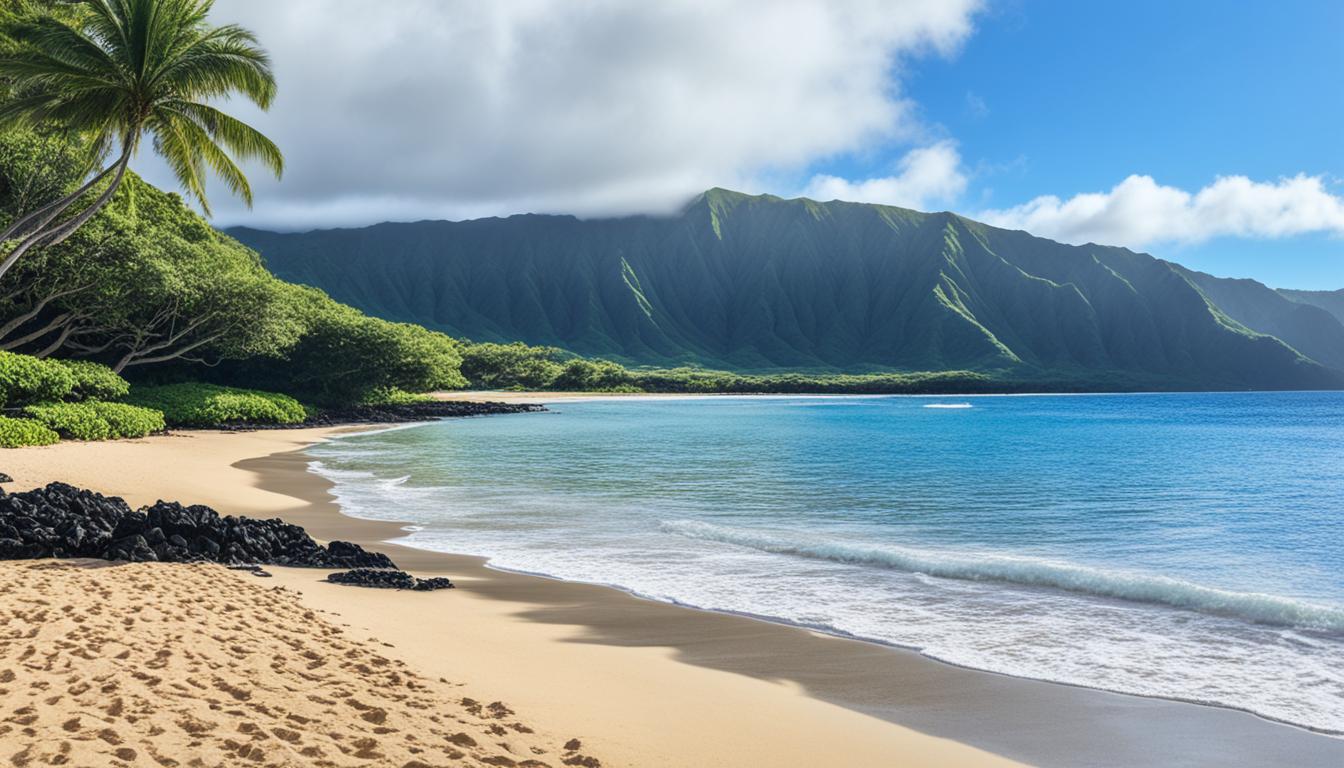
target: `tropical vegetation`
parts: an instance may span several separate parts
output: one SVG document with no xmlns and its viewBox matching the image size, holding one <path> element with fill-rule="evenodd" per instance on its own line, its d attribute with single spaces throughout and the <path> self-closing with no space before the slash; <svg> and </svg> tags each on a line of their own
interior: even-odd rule
<svg viewBox="0 0 1344 768">
<path fill-rule="evenodd" d="M 36 420 L 4 416 L 0 416 L 0 448 L 14 448 L 28 446 L 50 445 L 59 442 L 60 436 L 54 431 Z"/>
<path fill-rule="evenodd" d="M 78 3 L 9 3 L 0 30 L 6 39 L 0 58 L 7 93 L 0 105 L 0 129 L 57 130 L 80 138 L 79 183 L 72 189 L 34 199 L 34 205 L 13 218 L 0 236 L 0 242 L 17 241 L 0 260 L 0 277 L 32 249 L 53 247 L 67 240 L 111 202 L 128 174 L 128 165 L 148 136 L 154 151 L 166 161 L 184 190 L 209 213 L 205 184 L 207 169 L 250 206 L 251 187 L 234 159 L 260 161 L 279 177 L 284 166 L 281 152 L 266 136 L 210 104 L 239 95 L 266 110 L 277 91 L 269 60 L 251 32 L 236 25 L 211 26 L 207 18 L 214 0 L 88 0 Z M 84 169 L 106 162 L 86 179 Z"/>
<path fill-rule="evenodd" d="M 157 410 L 117 402 L 87 401 L 85 402 L 36 404 L 25 407 L 22 411 L 26 417 L 38 422 L 65 438 L 85 441 L 140 437 L 165 430 L 164 414 Z"/>
<path fill-rule="evenodd" d="M 292 424 L 302 422 L 308 415 L 304 406 L 292 397 L 277 393 L 191 382 L 157 386 L 137 387 L 129 398 L 129 402 L 159 412 L 168 425 L 182 427 L 214 427 L 235 424 Z"/>
</svg>

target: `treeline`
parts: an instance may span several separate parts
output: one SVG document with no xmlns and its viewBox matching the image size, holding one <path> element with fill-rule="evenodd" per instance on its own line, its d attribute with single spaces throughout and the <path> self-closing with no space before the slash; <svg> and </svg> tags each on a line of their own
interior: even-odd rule
<svg viewBox="0 0 1344 768">
<path fill-rule="evenodd" d="M 665 369 L 630 369 L 613 362 L 581 358 L 557 348 L 529 346 L 521 343 L 503 344 L 480 343 L 463 345 L 461 371 L 473 389 L 681 393 L 922 394 L 1000 392 L 1028 386 L 1011 384 L 979 372 L 965 371 L 853 374 L 806 374 L 802 373 L 750 374 L 689 368 Z"/>
</svg>

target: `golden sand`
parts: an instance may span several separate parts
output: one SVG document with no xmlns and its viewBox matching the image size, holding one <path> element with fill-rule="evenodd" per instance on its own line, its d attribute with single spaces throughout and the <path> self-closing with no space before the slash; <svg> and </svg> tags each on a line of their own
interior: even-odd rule
<svg viewBox="0 0 1344 768">
<path fill-rule="evenodd" d="M 543 731 L 501 701 L 481 702 L 464 694 L 462 684 L 421 674 L 381 644 L 351 637 L 328 616 L 302 603 L 295 593 L 267 579 L 213 565 L 111 564 L 98 561 L 37 561 L 5 564 L 0 570 L 0 755 L 13 765 L 128 766 L 392 766 L 487 765 L 498 766 L 581 765 L 592 759 L 567 737 Z"/>
</svg>

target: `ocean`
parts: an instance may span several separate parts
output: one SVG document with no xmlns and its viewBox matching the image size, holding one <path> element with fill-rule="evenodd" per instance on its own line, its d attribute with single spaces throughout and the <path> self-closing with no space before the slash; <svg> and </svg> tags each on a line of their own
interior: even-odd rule
<svg viewBox="0 0 1344 768">
<path fill-rule="evenodd" d="M 496 567 L 619 587 L 652 599 L 756 616 L 913 649 L 941 661 L 1017 676 L 1244 709 L 1272 719 L 1335 733 L 1344 732 L 1344 393 L 1293 392 L 951 397 L 739 397 L 561 402 L 548 412 L 448 421 L 348 437 L 312 448 L 312 470 L 333 481 L 340 506 L 353 516 L 413 523 L 405 543 L 428 549 L 488 556 Z"/>
</svg>

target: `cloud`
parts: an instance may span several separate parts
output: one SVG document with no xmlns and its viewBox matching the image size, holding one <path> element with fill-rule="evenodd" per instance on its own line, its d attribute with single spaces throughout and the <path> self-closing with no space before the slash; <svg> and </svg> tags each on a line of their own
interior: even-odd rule
<svg viewBox="0 0 1344 768">
<path fill-rule="evenodd" d="M 1107 192 L 1080 194 L 1066 200 L 1053 196 L 1042 196 L 1012 208 L 983 211 L 976 218 L 1001 227 L 1020 229 L 1074 244 L 1090 242 L 1138 247 L 1161 242 L 1197 243 L 1221 236 L 1273 238 L 1320 232 L 1344 235 L 1344 199 L 1329 192 L 1322 177 L 1301 174 L 1273 182 L 1256 182 L 1244 176 L 1226 176 L 1193 193 L 1175 187 L 1160 185 L 1150 176 L 1133 174 Z"/>
<path fill-rule="evenodd" d="M 291 227 L 355 224 L 421 217 L 447 218 L 528 211 L 557 211 L 593 214 L 672 210 L 697 192 L 714 185 L 756 187 L 759 179 L 802 173 L 825 158 L 918 138 L 920 122 L 899 88 L 903 66 L 911 57 L 952 54 L 968 36 L 980 0 L 745 0 L 728 4 L 693 0 L 651 3 L 613 0 L 401 0 L 389 4 L 362 0 L 218 0 L 214 22 L 239 22 L 253 30 L 272 55 L 281 91 L 269 114 L 235 102 L 229 108 L 274 138 L 287 156 L 286 178 L 277 184 L 255 171 L 256 210 L 250 214 L 214 185 L 215 223 Z M 152 181 L 171 187 L 171 176 L 146 150 L 136 164 Z"/>
<path fill-rule="evenodd" d="M 829 175 L 815 175 L 805 191 L 806 196 L 821 200 L 837 199 L 855 202 L 877 203 L 926 210 L 939 203 L 951 203 L 965 190 L 968 180 L 961 167 L 961 157 L 952 141 L 943 141 L 931 146 L 914 149 L 906 154 L 899 162 L 896 175 L 855 181 Z"/>
</svg>

